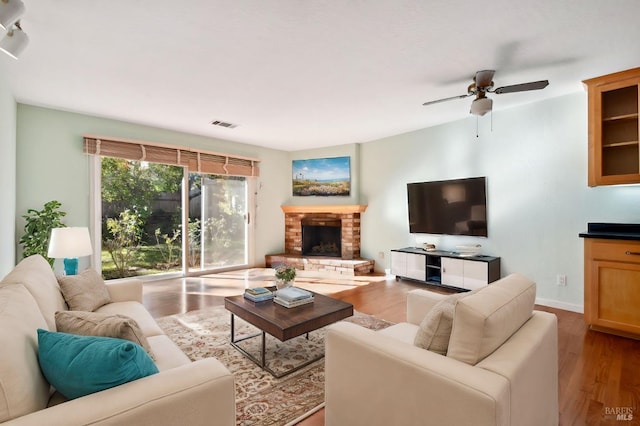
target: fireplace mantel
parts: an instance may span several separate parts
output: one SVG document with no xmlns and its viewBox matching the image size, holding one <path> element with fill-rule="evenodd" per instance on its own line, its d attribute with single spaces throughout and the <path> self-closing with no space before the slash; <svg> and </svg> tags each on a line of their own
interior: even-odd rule
<svg viewBox="0 0 640 426">
<path fill-rule="evenodd" d="M 283 205 L 281 207 L 284 213 L 323 213 L 346 214 L 361 213 L 365 211 L 368 205 L 294 205 Z"/>
</svg>

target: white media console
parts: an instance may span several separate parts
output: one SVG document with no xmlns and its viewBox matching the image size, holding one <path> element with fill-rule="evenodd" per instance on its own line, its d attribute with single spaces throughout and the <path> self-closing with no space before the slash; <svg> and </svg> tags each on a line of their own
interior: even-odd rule
<svg viewBox="0 0 640 426">
<path fill-rule="evenodd" d="M 459 289 L 470 290 L 485 286 L 500 278 L 500 258 L 496 257 L 480 255 L 470 256 L 462 256 L 458 253 L 447 251 L 429 251 L 419 248 L 410 247 L 391 250 L 391 273 L 396 276 L 396 280 L 405 278 L 423 282 L 434 285 L 440 285 Z"/>
</svg>

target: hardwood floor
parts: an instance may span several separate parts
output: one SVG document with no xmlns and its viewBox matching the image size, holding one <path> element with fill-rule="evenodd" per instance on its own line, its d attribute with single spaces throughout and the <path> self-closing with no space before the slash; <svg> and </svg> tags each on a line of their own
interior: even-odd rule
<svg viewBox="0 0 640 426">
<path fill-rule="evenodd" d="M 541 310 L 557 314 L 559 327 L 559 395 L 560 425 L 640 425 L 640 341 L 606 334 L 589 330 L 581 314 L 540 306 L 535 308 Z M 175 279 L 149 282 L 144 285 L 143 303 L 155 317 L 163 316 L 223 304 L 223 298 L 228 295 L 240 294 L 245 288 L 266 285 L 261 270 L 257 269 L 195 278 Z M 372 277 L 375 281 L 368 285 L 356 280 L 328 280 L 312 277 L 300 279 L 301 287 L 319 285 L 333 297 L 352 303 L 357 310 L 394 322 L 400 322 L 406 320 L 406 293 L 416 287 L 447 293 L 444 289 L 392 278 Z M 324 425 L 324 410 L 320 411 L 298 424 L 304 426 Z M 616 420 L 617 413 L 627 413 L 626 420 Z"/>
</svg>

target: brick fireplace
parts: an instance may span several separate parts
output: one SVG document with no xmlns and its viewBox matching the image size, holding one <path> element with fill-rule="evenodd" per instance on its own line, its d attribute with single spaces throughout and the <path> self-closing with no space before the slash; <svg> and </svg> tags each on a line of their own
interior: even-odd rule
<svg viewBox="0 0 640 426">
<path fill-rule="evenodd" d="M 332 226 L 339 220 L 341 227 L 341 259 L 351 260 L 360 258 L 360 214 L 365 211 L 366 206 L 360 205 L 341 205 L 337 206 L 281 206 L 285 216 L 285 254 L 302 255 L 302 233 L 303 223 L 318 226 Z"/>
<path fill-rule="evenodd" d="M 325 205 L 321 206 L 281 206 L 285 216 L 285 253 L 277 255 L 267 255 L 266 262 L 267 266 L 284 261 L 294 264 L 298 269 L 323 271 L 327 270 L 336 271 L 349 275 L 362 275 L 373 271 L 374 261 L 360 258 L 360 216 L 366 209 L 366 205 Z M 340 227 L 340 240 L 338 245 L 340 253 L 332 256 L 309 256 L 307 253 L 303 254 L 303 225 L 315 227 Z"/>
</svg>

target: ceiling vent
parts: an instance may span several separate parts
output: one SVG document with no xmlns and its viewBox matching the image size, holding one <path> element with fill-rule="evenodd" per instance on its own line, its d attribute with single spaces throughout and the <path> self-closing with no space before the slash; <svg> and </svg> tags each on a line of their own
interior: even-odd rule
<svg viewBox="0 0 640 426">
<path fill-rule="evenodd" d="M 232 129 L 237 127 L 237 124 L 235 124 L 219 120 L 215 120 L 211 122 L 212 125 L 217 126 L 228 128 Z"/>
</svg>

